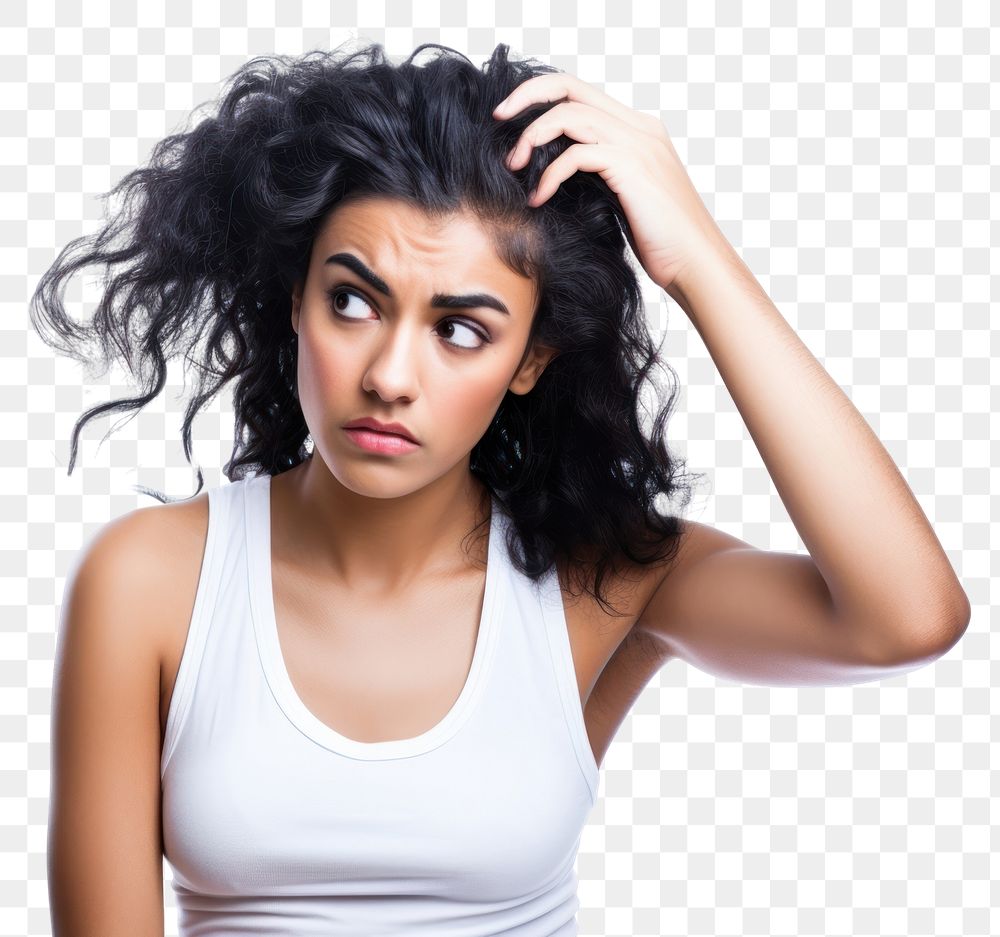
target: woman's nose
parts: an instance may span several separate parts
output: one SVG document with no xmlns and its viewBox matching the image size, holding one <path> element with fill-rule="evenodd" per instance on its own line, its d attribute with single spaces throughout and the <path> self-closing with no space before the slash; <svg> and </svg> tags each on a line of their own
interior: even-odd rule
<svg viewBox="0 0 1000 937">
<path fill-rule="evenodd" d="M 388 401 L 404 397 L 412 399 L 416 396 L 419 357 L 416 346 L 418 338 L 415 329 L 400 328 L 387 332 L 375 349 L 364 375 L 363 389 L 377 392 L 381 398 Z"/>
</svg>

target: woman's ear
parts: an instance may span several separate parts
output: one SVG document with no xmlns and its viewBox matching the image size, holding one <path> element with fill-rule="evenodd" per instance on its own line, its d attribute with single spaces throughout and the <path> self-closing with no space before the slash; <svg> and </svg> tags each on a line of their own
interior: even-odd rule
<svg viewBox="0 0 1000 937">
<path fill-rule="evenodd" d="M 509 386 L 509 390 L 513 393 L 521 395 L 526 394 L 532 390 L 547 366 L 560 352 L 552 347 L 538 344 L 534 344 L 524 358 Z"/>
</svg>

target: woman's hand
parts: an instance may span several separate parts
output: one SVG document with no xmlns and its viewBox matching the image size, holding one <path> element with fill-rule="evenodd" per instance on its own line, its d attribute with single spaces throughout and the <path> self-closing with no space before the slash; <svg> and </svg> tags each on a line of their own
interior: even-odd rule
<svg viewBox="0 0 1000 937">
<path fill-rule="evenodd" d="M 527 203 L 534 208 L 544 203 L 556 190 L 560 183 L 579 170 L 599 173 L 620 201 L 631 228 L 630 243 L 647 275 L 666 291 L 690 268 L 700 266 L 705 254 L 731 248 L 699 196 L 675 150 L 664 125 L 654 116 L 635 111 L 567 72 L 538 75 L 516 87 L 493 112 L 498 119 L 510 118 L 526 107 L 540 102 L 561 101 L 527 126 L 508 156 L 507 167 L 514 171 L 528 164 L 532 148 L 564 135 L 576 141 L 546 167 Z"/>
</svg>

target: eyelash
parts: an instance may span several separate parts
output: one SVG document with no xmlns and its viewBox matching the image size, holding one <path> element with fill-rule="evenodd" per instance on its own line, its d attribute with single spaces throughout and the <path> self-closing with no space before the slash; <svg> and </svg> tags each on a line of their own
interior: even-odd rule
<svg viewBox="0 0 1000 937">
<path fill-rule="evenodd" d="M 455 322 L 464 326 L 477 335 L 482 341 L 481 345 L 474 347 L 461 345 L 445 340 L 446 344 L 461 351 L 476 351 L 492 341 L 488 333 L 480 327 L 474 326 L 470 320 L 453 316 L 445 318 L 442 322 Z M 341 315 L 336 309 L 334 305 L 336 297 L 344 292 L 359 299 L 371 308 L 375 308 L 363 294 L 351 287 L 340 285 L 327 290 L 328 300 L 333 314 L 343 321 L 361 321 L 351 319 L 351 317 Z"/>
</svg>

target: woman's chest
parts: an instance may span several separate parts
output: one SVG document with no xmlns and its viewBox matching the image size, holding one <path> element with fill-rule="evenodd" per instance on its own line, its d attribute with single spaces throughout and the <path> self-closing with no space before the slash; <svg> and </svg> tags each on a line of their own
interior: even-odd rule
<svg viewBox="0 0 1000 937">
<path fill-rule="evenodd" d="M 282 663 L 301 702 L 319 721 L 347 738 L 367 743 L 416 737 L 442 721 L 459 699 L 474 663 L 485 598 L 483 572 L 445 577 L 406 590 L 405 598 L 318 587 L 315 580 L 275 567 L 272 596 Z M 560 571 L 560 588 L 579 701 L 595 760 L 599 765 L 616 731 L 640 691 L 667 658 L 633 627 L 655 584 L 652 573 L 632 574 L 627 588 L 614 587 L 611 602 L 621 614 L 614 617 L 589 595 L 569 594 L 565 575 Z M 171 600 L 177 607 L 161 666 L 160 723 L 162 739 L 188 630 L 183 610 L 190 607 L 197 581 L 186 598 L 183 589 Z"/>
</svg>

